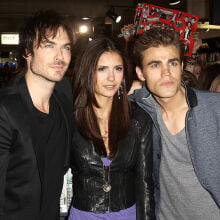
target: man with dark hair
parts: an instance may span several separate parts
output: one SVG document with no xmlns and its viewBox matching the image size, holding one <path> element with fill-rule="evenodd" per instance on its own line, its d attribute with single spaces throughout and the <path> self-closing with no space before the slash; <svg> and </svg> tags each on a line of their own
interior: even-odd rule
<svg viewBox="0 0 220 220">
<path fill-rule="evenodd" d="M 0 220 L 11 220 L 45 220 L 43 219 L 52 220 L 59 219 L 59 203 L 60 195 L 62 190 L 63 176 L 67 167 L 68 159 L 68 152 L 71 142 L 72 124 L 72 108 L 70 100 L 65 93 L 58 89 L 54 89 L 56 83 L 61 81 L 69 65 L 71 58 L 71 50 L 73 39 L 72 31 L 64 17 L 53 11 L 43 11 L 38 12 L 28 19 L 20 33 L 21 59 L 19 63 L 20 76 L 17 77 L 12 84 L 0 91 Z"/>
<path fill-rule="evenodd" d="M 134 46 L 134 54 L 136 61 L 136 71 L 139 79 L 146 82 L 143 88 L 136 91 L 129 97 L 134 101 L 150 115 L 154 123 L 153 130 L 154 169 L 155 191 L 156 211 L 157 219 L 163 220 L 167 219 L 172 220 L 181 219 L 192 220 L 205 220 L 209 219 L 216 220 L 220 220 L 220 110 L 220 98 L 219 94 L 206 92 L 190 88 L 181 81 L 183 65 L 184 46 L 179 39 L 179 35 L 172 31 L 159 28 L 153 28 L 149 31 L 145 32 L 136 39 Z"/>
</svg>

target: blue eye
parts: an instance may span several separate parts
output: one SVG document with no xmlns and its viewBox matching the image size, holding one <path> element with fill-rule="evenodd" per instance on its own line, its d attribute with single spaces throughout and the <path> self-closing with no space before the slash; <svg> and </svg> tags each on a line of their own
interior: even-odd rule
<svg viewBox="0 0 220 220">
<path fill-rule="evenodd" d="M 150 66 L 153 68 L 158 68 L 159 66 L 159 64 L 158 63 L 154 63 Z"/>
<path fill-rule="evenodd" d="M 169 66 L 177 66 L 178 65 L 177 61 L 171 61 L 170 63 L 169 61 Z"/>
<path fill-rule="evenodd" d="M 65 47 L 64 45 L 64 49 L 68 50 L 69 52 L 71 49 L 70 45 L 66 45 Z"/>
<path fill-rule="evenodd" d="M 46 46 L 44 47 L 49 48 L 53 48 L 53 44 L 50 44 L 48 43 L 44 45 Z"/>
</svg>

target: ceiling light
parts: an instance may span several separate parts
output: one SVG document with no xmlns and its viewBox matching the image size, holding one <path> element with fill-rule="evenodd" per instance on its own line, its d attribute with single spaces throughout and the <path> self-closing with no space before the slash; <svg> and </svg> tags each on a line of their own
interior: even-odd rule
<svg viewBox="0 0 220 220">
<path fill-rule="evenodd" d="M 169 3 L 169 5 L 173 6 L 171 5 L 176 5 L 180 3 L 182 1 L 178 0 L 170 0 Z"/>
<path fill-rule="evenodd" d="M 115 22 L 118 23 L 121 21 L 121 16 L 116 14 L 113 7 L 111 9 L 107 11 L 106 16 L 110 18 Z"/>
<path fill-rule="evenodd" d="M 79 32 L 81 33 L 85 33 L 88 32 L 88 26 L 85 25 L 81 25 L 79 28 Z"/>
</svg>

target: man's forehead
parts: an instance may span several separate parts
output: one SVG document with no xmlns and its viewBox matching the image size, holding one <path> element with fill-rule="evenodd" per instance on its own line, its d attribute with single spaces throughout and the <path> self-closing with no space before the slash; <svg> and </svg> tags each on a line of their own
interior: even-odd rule
<svg viewBox="0 0 220 220">
<path fill-rule="evenodd" d="M 51 38 L 51 39 L 55 37 L 57 34 L 58 30 L 56 29 L 45 29 L 47 30 L 37 31 L 36 33 L 36 37 L 37 41 L 40 37 L 41 40 L 45 40 Z"/>
<path fill-rule="evenodd" d="M 67 31 L 62 27 L 58 27 L 60 28 L 53 28 L 55 29 L 50 28 L 49 30 L 49 28 L 41 32 L 36 32 L 36 39 L 34 43 L 35 46 L 40 46 L 41 43 L 46 43 L 44 42 L 53 41 L 57 39 L 55 38 L 59 38 L 60 34 L 61 36 L 63 32 L 64 33 L 66 34 L 68 38 L 68 42 L 70 41 Z"/>
<path fill-rule="evenodd" d="M 168 56 L 174 56 L 179 58 L 180 56 L 180 52 L 178 48 L 174 45 L 160 45 L 158 46 L 154 46 L 150 47 L 143 51 L 142 56 L 143 54 L 143 58 L 150 58 L 154 56 L 158 56 L 159 57 L 166 54 Z"/>
<path fill-rule="evenodd" d="M 52 39 L 54 38 L 61 33 L 67 33 L 67 31 L 61 26 L 59 27 L 53 27 L 41 30 L 42 31 L 37 30 L 39 31 L 36 31 L 36 37 L 38 40 L 39 36 L 41 39 Z"/>
</svg>

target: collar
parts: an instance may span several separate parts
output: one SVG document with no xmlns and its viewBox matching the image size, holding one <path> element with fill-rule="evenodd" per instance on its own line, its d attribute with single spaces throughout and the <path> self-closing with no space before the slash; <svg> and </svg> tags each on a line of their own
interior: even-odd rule
<svg viewBox="0 0 220 220">
<path fill-rule="evenodd" d="M 137 103 L 143 103 L 143 98 L 145 101 L 145 103 L 149 100 L 151 99 L 152 95 L 147 88 L 145 84 L 142 89 L 135 90 L 133 94 L 129 95 L 129 100 L 133 101 Z M 182 86 L 185 88 L 186 92 L 186 99 L 187 103 L 191 109 L 192 108 L 195 107 L 198 103 L 197 99 L 196 94 L 193 88 L 190 88 L 190 87 L 186 85 L 184 81 L 181 81 Z"/>
</svg>

